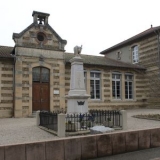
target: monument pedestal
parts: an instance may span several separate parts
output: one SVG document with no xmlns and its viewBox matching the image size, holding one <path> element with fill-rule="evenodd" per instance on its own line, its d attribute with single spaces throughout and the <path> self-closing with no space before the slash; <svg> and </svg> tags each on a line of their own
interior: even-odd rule
<svg viewBox="0 0 160 160">
<path fill-rule="evenodd" d="M 70 60 L 71 64 L 71 73 L 70 86 L 70 90 L 67 96 L 66 95 L 67 101 L 67 112 L 68 114 L 79 113 L 87 113 L 88 111 L 88 97 L 89 99 L 90 95 L 86 94 L 86 91 L 84 83 L 84 74 L 83 63 L 83 59 L 79 56 L 75 56 Z"/>
<path fill-rule="evenodd" d="M 68 98 L 67 105 L 67 112 L 68 114 L 77 113 L 88 113 L 88 98 L 91 96 L 87 95 L 79 96 L 71 95 L 73 96 L 66 96 L 67 100 Z"/>
</svg>

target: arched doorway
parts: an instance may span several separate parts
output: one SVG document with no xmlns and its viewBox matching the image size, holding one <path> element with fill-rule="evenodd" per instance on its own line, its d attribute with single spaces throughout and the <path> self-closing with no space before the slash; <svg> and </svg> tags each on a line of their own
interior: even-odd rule
<svg viewBox="0 0 160 160">
<path fill-rule="evenodd" d="M 42 67 L 35 67 L 32 72 L 33 76 L 32 74 L 33 80 L 32 78 L 33 83 L 31 84 L 33 84 L 32 89 L 32 98 L 33 96 L 32 103 L 32 110 L 34 111 L 41 110 L 45 110 L 49 111 L 50 105 L 49 103 L 50 99 L 50 87 L 49 83 L 50 77 L 50 73 L 49 69 Z"/>
</svg>

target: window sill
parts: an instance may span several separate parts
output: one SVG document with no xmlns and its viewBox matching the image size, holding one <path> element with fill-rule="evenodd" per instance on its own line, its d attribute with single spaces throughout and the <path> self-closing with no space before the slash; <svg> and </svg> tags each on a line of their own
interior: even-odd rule
<svg viewBox="0 0 160 160">
<path fill-rule="evenodd" d="M 124 100 L 120 99 L 112 99 L 111 102 L 130 102 L 128 101 L 133 102 L 137 101 L 136 100 L 132 99 L 122 99 Z"/>
<path fill-rule="evenodd" d="M 95 102 L 96 103 L 97 102 L 98 103 L 103 101 L 100 99 L 89 99 L 89 102 Z"/>
<path fill-rule="evenodd" d="M 118 102 L 121 102 L 123 100 L 121 99 L 111 99 L 111 102 L 116 102 L 114 101 Z"/>
</svg>

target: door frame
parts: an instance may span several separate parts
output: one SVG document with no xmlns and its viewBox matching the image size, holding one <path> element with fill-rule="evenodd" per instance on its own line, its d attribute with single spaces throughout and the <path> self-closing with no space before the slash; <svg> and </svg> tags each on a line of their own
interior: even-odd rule
<svg viewBox="0 0 160 160">
<path fill-rule="evenodd" d="M 32 82 L 33 84 L 32 77 L 33 79 L 32 75 L 32 72 L 33 68 L 38 67 L 44 67 L 50 70 L 50 80 L 49 84 L 50 92 L 50 101 L 49 105 L 50 103 L 49 109 L 50 107 L 50 111 L 53 111 L 53 74 L 52 67 L 51 65 L 41 61 L 40 61 L 36 63 L 32 63 L 29 68 L 29 73 L 30 71 L 29 78 L 29 83 L 31 87 L 28 88 L 30 88 L 29 93 L 30 100 L 29 101 L 29 115 L 31 115 L 33 110 L 32 109 L 32 97 L 33 99 L 32 94 L 32 84 L 33 86 Z"/>
<path fill-rule="evenodd" d="M 39 89 L 38 90 L 40 94 L 38 95 L 40 96 L 37 103 L 39 104 L 38 110 L 45 110 L 50 111 L 50 87 L 49 82 L 45 83 L 39 82 L 33 82 L 32 85 L 32 94 L 34 97 L 34 94 L 39 94 L 34 90 L 33 86 L 38 86 Z M 42 95 L 42 90 L 40 89 L 44 88 L 44 85 L 46 87 L 47 85 L 47 90 L 46 94 L 49 96 L 45 99 L 44 98 Z M 42 98 L 45 100 L 47 100 L 48 105 L 46 107 L 42 108 L 42 100 L 41 102 Z M 32 99 L 32 111 L 34 107 L 34 109 L 35 109 L 34 104 L 35 103 L 37 102 L 33 102 L 33 97 Z M 34 112 L 35 111 L 37 110 L 34 110 Z"/>
</svg>

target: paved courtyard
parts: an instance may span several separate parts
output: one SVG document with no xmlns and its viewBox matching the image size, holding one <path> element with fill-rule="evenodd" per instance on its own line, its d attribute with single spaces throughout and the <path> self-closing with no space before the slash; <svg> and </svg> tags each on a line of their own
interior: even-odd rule
<svg viewBox="0 0 160 160">
<path fill-rule="evenodd" d="M 23 143 L 32 142 L 50 140 L 57 139 L 59 138 L 47 132 L 42 130 L 36 126 L 36 119 L 34 118 L 2 118 L 4 119 L 0 119 L 0 145 L 14 144 L 19 143 Z M 135 110 L 127 110 L 128 128 L 127 130 L 131 130 L 142 129 L 151 128 L 160 127 L 160 121 L 157 121 L 142 119 L 133 118 L 132 115 L 140 114 L 159 113 L 160 115 L 160 109 L 137 109 Z"/>
</svg>

